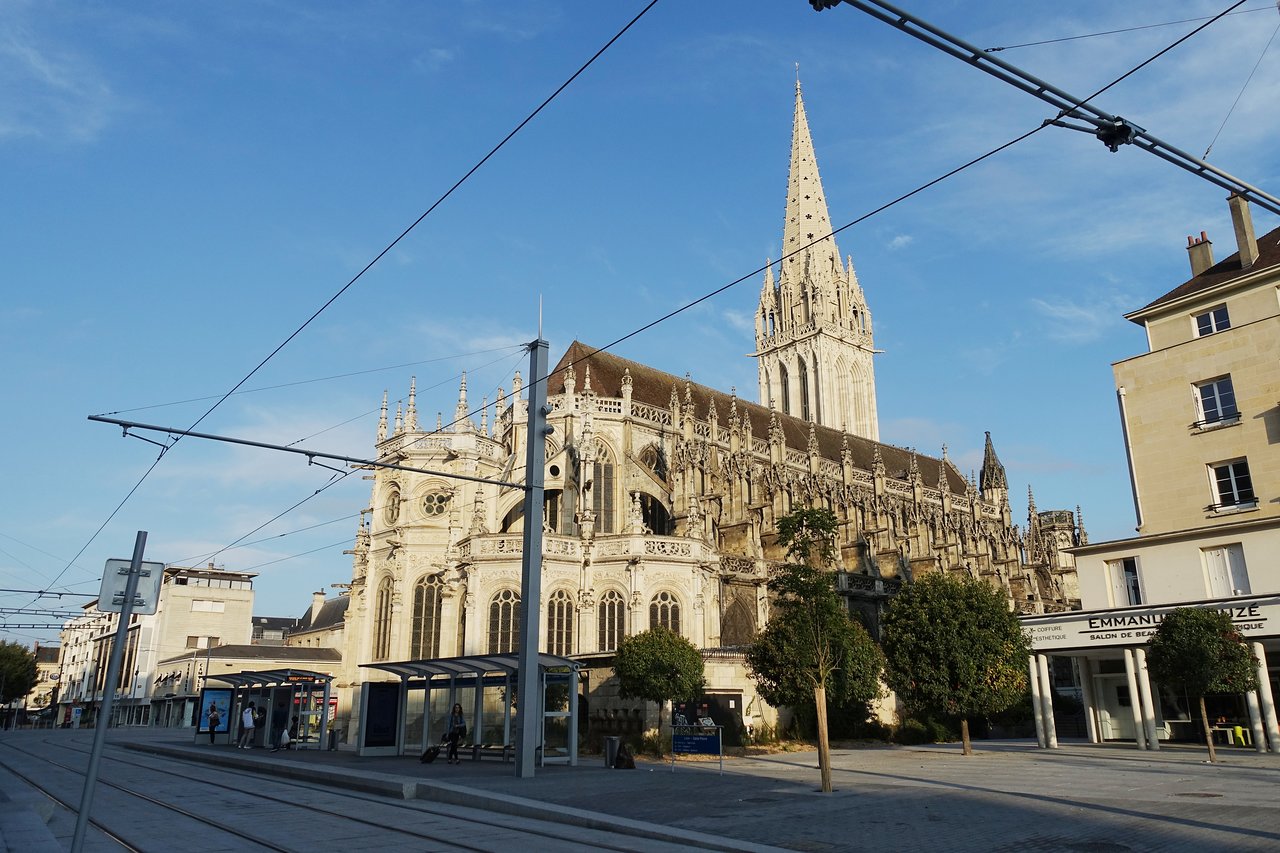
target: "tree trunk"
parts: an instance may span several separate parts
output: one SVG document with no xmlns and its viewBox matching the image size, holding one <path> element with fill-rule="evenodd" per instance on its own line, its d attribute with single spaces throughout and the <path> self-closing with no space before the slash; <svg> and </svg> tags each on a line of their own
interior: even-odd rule
<svg viewBox="0 0 1280 853">
<path fill-rule="evenodd" d="M 961 718 L 962 751 L 963 755 L 968 756 L 973 754 L 970 736 L 969 723 L 968 718 Z"/>
<path fill-rule="evenodd" d="M 818 731 L 818 747 L 819 765 L 821 777 L 821 790 L 825 793 L 832 792 L 830 757 L 828 734 L 826 699 L 824 686 L 815 686 L 815 700 Z"/>
<path fill-rule="evenodd" d="M 1204 697 L 1200 695 L 1199 700 L 1199 705 L 1209 758 L 1210 763 L 1217 763 L 1216 751 L 1213 741 L 1213 734 L 1210 728 L 1207 713 Z"/>
</svg>

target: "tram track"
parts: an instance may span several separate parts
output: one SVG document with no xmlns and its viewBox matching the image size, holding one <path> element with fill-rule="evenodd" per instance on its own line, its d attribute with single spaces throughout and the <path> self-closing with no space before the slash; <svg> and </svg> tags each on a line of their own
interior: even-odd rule
<svg viewBox="0 0 1280 853">
<path fill-rule="evenodd" d="M 430 816 L 548 839 L 560 845 L 580 845 L 585 848 L 626 853 L 635 849 L 635 843 L 607 844 L 596 838 L 586 842 L 575 837 L 573 832 L 553 832 L 527 825 L 515 826 L 512 821 L 487 820 L 477 814 L 461 816 L 455 806 L 440 806 L 424 801 L 414 801 L 412 805 L 358 792 L 343 790 L 341 796 L 378 805 L 383 808 Z M 494 847 L 471 845 L 455 836 L 443 836 L 395 826 L 386 822 L 339 813 L 332 810 L 255 790 L 251 795 L 254 802 L 270 801 L 344 821 L 420 840 L 444 844 L 456 849 L 487 853 Z M 243 777 L 246 772 L 270 780 L 274 785 L 304 790 L 331 793 L 335 790 L 329 786 L 279 778 L 252 768 L 238 768 L 233 771 L 189 759 L 166 758 L 165 763 L 171 765 L 176 762 L 200 770 L 200 783 L 203 788 L 213 787 L 244 795 Z M 189 782 L 194 774 L 180 772 L 154 763 L 129 760 L 119 756 L 103 754 L 104 760 L 154 773 L 176 777 Z M 159 801 L 139 792 L 99 779 L 104 784 L 226 831 L 225 825 L 195 815 L 177 806 Z M 69 767 L 44 756 L 17 747 L 11 742 L 3 742 L 5 746 L 39 761 L 45 761 L 83 776 L 84 771 Z M 89 750 L 46 737 L 42 742 L 47 746 L 87 756 Z M 237 835 L 273 850 L 292 850 L 239 831 L 232 831 Z M 37 785 L 27 776 L 9 767 L 10 771 L 52 797 L 42 786 Z M 211 774 L 230 776 L 236 784 L 228 784 L 210 779 Z M 482 813 L 482 809 L 467 809 L 472 812 Z M 122 747 L 110 745 L 112 752 Z M 74 812 L 75 808 L 57 801 Z M 90 822 L 107 832 L 96 822 Z"/>
</svg>

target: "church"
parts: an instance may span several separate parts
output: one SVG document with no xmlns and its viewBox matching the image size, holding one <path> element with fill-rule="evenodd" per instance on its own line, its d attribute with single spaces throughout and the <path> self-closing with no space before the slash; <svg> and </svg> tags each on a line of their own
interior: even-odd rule
<svg viewBox="0 0 1280 853">
<path fill-rule="evenodd" d="M 358 731 L 359 685 L 380 675 L 359 664 L 513 652 L 518 641 L 522 532 L 526 523 L 543 524 L 542 651 L 582 662 L 592 725 L 605 733 L 622 733 L 639 712 L 617 698 L 608 664 L 623 638 L 661 624 L 689 639 L 705 656 L 708 701 L 746 726 L 775 723 L 777 714 L 755 694 L 742 651 L 769 619 L 768 574 L 785 555 L 776 542 L 776 521 L 799 507 L 826 507 L 840 519 L 838 589 L 875 637 L 883 607 L 903 583 L 932 572 L 966 573 L 1002 589 L 1021 613 L 1043 613 L 1079 607 L 1075 568 L 1066 548 L 1087 542 L 1077 511 L 1030 512 L 1025 531 L 1013 524 L 1006 476 L 988 434 L 979 478 L 965 478 L 943 451 L 940 459 L 879 441 L 872 315 L 850 258 L 842 259 L 833 235 L 800 87 L 797 82 L 781 261 L 768 265 L 755 317 L 759 394 L 754 401 L 574 341 L 549 375 L 543 518 L 524 519 L 521 489 L 395 469 L 371 470 L 371 499 L 357 532 L 343 638 L 341 726 Z M 405 467 L 515 483 L 523 482 L 528 403 L 518 372 L 493 406 L 482 406 L 476 418 L 463 376 L 452 424 L 423 429 L 411 380 L 406 404 L 389 417 L 385 392 L 375 445 L 377 456 Z"/>
</svg>

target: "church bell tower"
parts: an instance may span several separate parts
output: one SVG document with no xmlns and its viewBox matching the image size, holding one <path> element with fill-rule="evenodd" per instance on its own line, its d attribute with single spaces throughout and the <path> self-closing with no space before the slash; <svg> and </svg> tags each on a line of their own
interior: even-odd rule
<svg viewBox="0 0 1280 853">
<path fill-rule="evenodd" d="M 797 79 L 792 145 L 782 252 L 775 280 L 773 264 L 766 271 L 756 319 L 756 353 L 761 404 L 812 422 L 874 440 L 879 440 L 873 360 L 874 351 L 871 315 L 850 258 L 843 264 L 833 236 L 799 83 Z"/>
</svg>

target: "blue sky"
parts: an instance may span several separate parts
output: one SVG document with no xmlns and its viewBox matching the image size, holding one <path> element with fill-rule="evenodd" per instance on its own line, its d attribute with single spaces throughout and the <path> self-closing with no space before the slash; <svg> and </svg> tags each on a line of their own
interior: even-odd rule
<svg viewBox="0 0 1280 853">
<path fill-rule="evenodd" d="M 157 448 L 85 419 L 95 413 L 184 427 L 246 374 L 644 6 L 641 2 L 117 3 L 0 1 L 0 342 L 6 481 L 0 496 L 0 587 L 95 592 L 105 558 L 129 555 L 135 530 L 149 530 L 148 559 L 188 565 L 211 555 L 327 484 L 333 473 L 290 456 L 183 440 L 90 545 L 85 544 L 155 458 Z M 833 221 L 842 224 L 1038 124 L 1048 106 L 847 7 L 815 15 L 802 0 L 709 4 L 663 0 L 534 121 L 248 383 L 256 391 L 231 397 L 200 426 L 201 430 L 358 456 L 371 454 L 380 394 L 402 399 L 416 374 L 424 420 L 454 409 L 458 373 L 467 368 L 473 403 L 526 365 L 517 345 L 535 336 L 539 295 L 554 360 L 575 337 L 599 346 L 779 256 L 796 62 Z M 1052 129 L 842 234 L 875 316 L 881 438 L 977 468 L 988 429 L 1008 472 L 1018 519 L 1031 483 L 1040 509 L 1081 507 L 1092 539 L 1125 537 L 1134 526 L 1109 364 L 1143 351 L 1144 334 L 1121 317 L 1188 278 L 1185 235 L 1207 230 L 1220 258 L 1234 251 L 1224 192 L 1134 148 L 1113 155 L 1087 135 Z M 1280 18 L 1257 0 L 1129 79 L 1096 102 L 1196 155 L 1207 147 Z M 217 565 L 258 572 L 258 614 L 300 615 L 314 590 L 350 579 L 349 548 L 369 484 L 351 476 L 248 539 L 264 541 L 218 553 Z M 985 48 L 1210 15 L 1227 4 L 904 0 L 913 12 Z M 757 277 L 621 345 L 619 354 L 747 396 L 756 387 L 751 320 L 761 281 Z M 1185 24 L 1006 51 L 1001 56 L 1083 97 L 1192 28 Z M 1273 193 L 1279 192 L 1280 48 L 1272 46 L 1213 149 L 1211 162 Z M 10 640 L 54 639 L 56 631 L 7 629 Z M 31 596 L 0 593 L 0 606 L 22 606 Z M 1275 227 L 1275 217 L 1255 209 L 1259 233 Z"/>
</svg>

